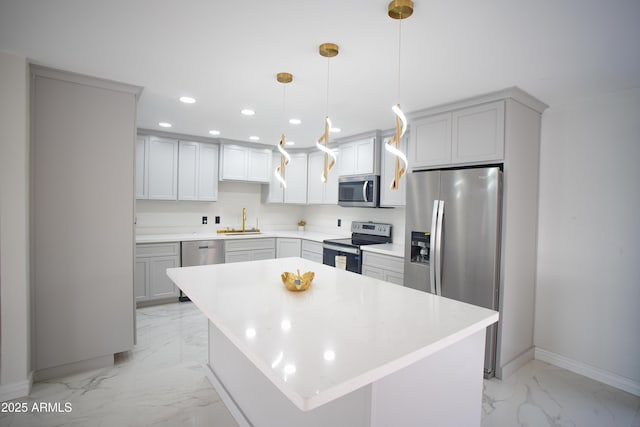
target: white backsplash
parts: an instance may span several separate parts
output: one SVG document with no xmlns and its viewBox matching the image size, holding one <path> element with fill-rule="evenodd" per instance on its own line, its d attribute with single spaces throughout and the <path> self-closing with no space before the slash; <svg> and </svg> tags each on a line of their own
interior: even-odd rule
<svg viewBox="0 0 640 427">
<path fill-rule="evenodd" d="M 405 208 L 395 208 L 376 209 L 370 208 L 348 208 L 332 205 L 287 205 L 262 203 L 260 184 L 233 182 L 220 182 L 218 202 L 164 201 L 138 200 L 136 206 L 137 234 L 192 233 L 212 233 L 221 228 L 237 228 L 241 226 L 242 208 L 247 208 L 247 227 L 253 227 L 257 224 L 260 229 L 268 231 L 287 230 L 296 230 L 298 221 L 306 220 L 306 230 L 337 234 L 350 235 L 351 221 L 373 221 L 393 224 L 393 241 L 400 244 L 404 239 Z M 201 225 L 202 216 L 208 216 L 208 225 Z M 215 216 L 221 216 L 221 224 L 214 224 Z M 342 222 L 342 227 L 336 226 L 339 218 Z"/>
<path fill-rule="evenodd" d="M 212 233 L 221 228 L 240 228 L 242 220 L 242 209 L 247 208 L 247 227 L 258 227 L 264 230 L 296 230 L 298 220 L 303 219 L 304 206 L 273 204 L 262 204 L 261 199 L 261 185 L 249 183 L 219 182 L 218 202 L 164 201 L 138 200 L 136 213 L 137 221 L 137 234 L 176 233 Z M 202 216 L 208 216 L 208 225 L 202 225 Z M 220 216 L 221 220 L 220 224 L 215 224 L 215 216 Z"/>
</svg>

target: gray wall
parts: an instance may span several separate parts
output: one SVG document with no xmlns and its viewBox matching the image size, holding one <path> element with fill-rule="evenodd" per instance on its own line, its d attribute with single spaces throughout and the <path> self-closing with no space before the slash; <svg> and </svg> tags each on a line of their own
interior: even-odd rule
<svg viewBox="0 0 640 427">
<path fill-rule="evenodd" d="M 137 88 L 33 66 L 34 77 L 31 88 L 32 156 L 31 176 L 32 184 L 32 284 L 34 295 L 34 367 L 36 371 L 108 356 L 117 352 L 132 349 L 134 336 L 133 284 L 134 152 L 136 103 Z"/>
<path fill-rule="evenodd" d="M 640 232 L 640 166 L 640 87 L 624 91 L 568 101 L 564 104 L 552 106 L 543 116 L 541 158 L 535 344 L 537 348 L 551 353 L 543 356 L 577 370 L 602 376 L 602 380 L 612 379 L 619 386 L 640 393 Z"/>
<path fill-rule="evenodd" d="M 30 357 L 29 340 L 29 274 L 28 267 L 29 240 L 28 215 L 29 211 L 28 188 L 29 137 L 28 126 L 28 72 L 26 59 L 0 52 L 0 126 L 0 328 L 0 401 L 27 394 L 29 387 Z"/>
</svg>

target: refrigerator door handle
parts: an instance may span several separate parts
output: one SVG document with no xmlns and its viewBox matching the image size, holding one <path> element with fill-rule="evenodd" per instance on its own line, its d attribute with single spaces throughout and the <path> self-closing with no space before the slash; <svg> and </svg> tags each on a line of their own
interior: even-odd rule
<svg viewBox="0 0 640 427">
<path fill-rule="evenodd" d="M 365 180 L 363 184 L 362 191 L 363 198 L 364 202 L 368 202 L 367 195 L 367 189 L 369 181 L 367 180 Z"/>
<path fill-rule="evenodd" d="M 436 245 L 436 253 L 435 276 L 435 290 L 437 295 L 442 295 L 442 288 L 441 290 L 442 283 L 442 240 L 443 228 L 442 230 L 444 211 L 444 201 L 440 200 L 439 202 L 437 220 Z"/>
<path fill-rule="evenodd" d="M 439 200 L 434 200 L 433 207 L 432 219 L 430 235 L 430 242 L 434 244 L 432 252 L 431 250 L 429 271 L 430 285 L 430 291 L 432 294 L 436 294 L 436 275 L 435 266 L 437 262 L 437 255 L 435 249 L 435 241 L 437 234 L 437 218 L 438 214 Z"/>
</svg>

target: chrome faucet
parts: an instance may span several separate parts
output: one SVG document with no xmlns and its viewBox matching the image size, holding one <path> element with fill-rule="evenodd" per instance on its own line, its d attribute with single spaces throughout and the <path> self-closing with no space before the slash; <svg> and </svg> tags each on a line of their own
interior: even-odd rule
<svg viewBox="0 0 640 427">
<path fill-rule="evenodd" d="M 246 216 L 246 208 L 243 208 L 242 211 L 242 232 L 245 232 Z"/>
</svg>

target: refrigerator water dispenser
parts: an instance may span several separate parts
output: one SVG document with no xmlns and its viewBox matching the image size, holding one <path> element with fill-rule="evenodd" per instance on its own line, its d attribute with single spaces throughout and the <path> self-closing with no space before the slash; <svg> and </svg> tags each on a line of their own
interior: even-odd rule
<svg viewBox="0 0 640 427">
<path fill-rule="evenodd" d="M 430 232 L 420 231 L 411 231 L 411 262 L 425 264 L 429 264 L 430 242 Z"/>
</svg>

